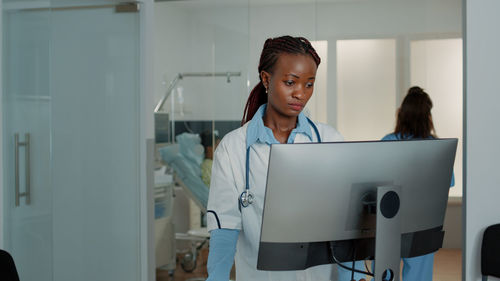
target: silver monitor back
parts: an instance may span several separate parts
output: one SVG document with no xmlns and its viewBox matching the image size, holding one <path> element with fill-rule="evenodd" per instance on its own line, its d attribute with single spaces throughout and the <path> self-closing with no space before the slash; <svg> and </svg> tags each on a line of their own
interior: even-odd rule
<svg viewBox="0 0 500 281">
<path fill-rule="evenodd" d="M 259 259 L 260 268 L 266 268 L 262 254 L 270 251 L 261 251 L 264 245 L 285 245 L 366 238 L 373 237 L 375 232 L 374 222 L 367 217 L 362 202 L 367 200 L 378 186 L 393 185 L 401 186 L 400 210 L 402 233 L 410 233 L 432 229 L 440 229 L 443 224 L 457 143 L 457 139 L 437 139 L 433 140 L 349 142 L 272 145 L 270 154 L 260 242 Z"/>
</svg>

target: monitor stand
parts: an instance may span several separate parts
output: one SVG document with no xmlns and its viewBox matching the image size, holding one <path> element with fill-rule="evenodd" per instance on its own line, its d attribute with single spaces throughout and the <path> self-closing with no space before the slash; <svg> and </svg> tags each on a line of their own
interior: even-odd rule
<svg viewBox="0 0 500 281">
<path fill-rule="evenodd" d="M 377 187 L 376 229 L 375 242 L 375 263 L 374 280 L 379 281 L 386 280 L 399 281 L 399 275 L 401 252 L 401 234 L 400 205 L 400 199 L 401 186 L 390 185 Z"/>
</svg>

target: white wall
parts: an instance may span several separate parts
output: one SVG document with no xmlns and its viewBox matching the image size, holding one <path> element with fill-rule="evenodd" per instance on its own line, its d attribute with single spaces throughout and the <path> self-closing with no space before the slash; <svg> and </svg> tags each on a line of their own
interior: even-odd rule
<svg viewBox="0 0 500 281">
<path fill-rule="evenodd" d="M 314 93 L 308 102 L 305 110 L 305 114 L 315 121 L 324 123 L 328 123 L 327 116 L 328 109 L 327 106 L 327 92 L 328 58 L 328 41 L 313 41 L 311 42 L 320 58 L 321 58 L 321 62 L 317 70 L 316 75 L 316 80 L 314 86 Z"/>
<path fill-rule="evenodd" d="M 462 220 L 463 216 L 462 207 L 463 198 L 459 197 L 450 197 L 449 199 L 444 222 L 443 229 L 445 233 L 443 244 L 443 248 L 448 249 L 463 249 L 463 226 Z"/>
<path fill-rule="evenodd" d="M 3 114 L 0 114 L 0 213 L 4 215 L 4 200 L 3 196 L 4 192 L 3 187 L 3 118 L 2 120 Z M 3 52 L 2 48 L 3 44 L 2 40 L 3 36 L 0 36 L 0 102 L 3 97 L 2 92 L 3 94 L 3 83 L 2 85 L 3 72 L 2 74 L 3 67 L 1 67 L 3 64 Z M 4 228 L 3 219 L 3 215 L 0 215 L 0 248 L 4 249 L 3 242 L 4 244 L 3 233 Z M 3 20 L 2 18 L 3 12 L 0 12 L 0 34 L 3 34 L 3 25 L 2 27 Z M 0 11 L 4 11 L 2 9 L 2 1 L 0 0 Z"/>
<path fill-rule="evenodd" d="M 463 54 L 462 47 L 463 41 L 459 38 L 452 39 L 415 40 L 410 43 L 411 68 L 410 75 L 411 85 L 422 85 L 433 101 L 432 115 L 436 133 L 441 138 L 459 138 L 454 167 L 455 186 L 450 189 L 450 196 L 462 197 L 462 175 L 463 135 L 462 131 L 463 105 L 462 99 L 463 87 L 463 69 L 462 60 Z"/>
<path fill-rule="evenodd" d="M 160 38 L 156 45 L 156 96 L 159 101 L 166 87 L 161 85 L 161 75 L 168 73 L 167 84 L 178 71 L 200 71 L 214 69 L 224 71 L 228 68 L 240 68 L 245 72 L 243 84 L 232 85 L 214 84 L 197 79 L 181 81 L 185 94 L 185 108 L 191 116 L 185 116 L 184 119 L 225 119 L 229 118 L 238 120 L 242 116 L 243 106 L 249 92 L 258 81 L 257 65 L 262 47 L 266 38 L 287 34 L 303 36 L 311 40 L 328 40 L 328 76 L 327 103 L 329 109 L 337 108 L 336 53 L 335 40 L 346 39 L 380 39 L 423 34 L 461 34 L 461 0 L 412 0 L 350 1 L 315 2 L 304 4 L 275 5 L 269 4 L 256 4 L 255 1 L 238 0 L 234 1 L 213 1 L 155 2 L 156 38 Z M 216 105 L 212 99 L 206 100 L 206 91 L 220 94 L 226 101 L 224 108 Z M 336 113 L 327 115 L 328 124 L 337 125 Z"/>
<path fill-rule="evenodd" d="M 264 40 L 268 37 L 287 34 L 304 36 L 312 40 L 327 40 L 329 46 L 327 107 L 331 110 L 337 108 L 337 77 L 336 44 L 336 40 L 349 39 L 381 39 L 405 36 L 415 36 L 428 33 L 433 34 L 445 34 L 449 33 L 460 34 L 461 30 L 461 0 L 433 0 L 417 1 L 407 0 L 403 1 L 393 0 L 384 0 L 382 1 L 323 1 L 316 3 L 289 5 L 250 5 L 250 37 L 249 72 L 257 68 L 259 56 Z M 329 112 L 327 117 L 328 123 L 334 126 L 338 126 L 337 113 Z M 257 81 L 256 77 L 250 76 L 251 86 Z M 398 92 L 405 89 L 397 88 Z"/>
<path fill-rule="evenodd" d="M 337 128 L 342 133 L 346 140 L 378 140 L 392 131 L 395 120 L 396 98 L 396 39 L 380 39 L 378 40 L 341 40 L 337 41 L 337 98 L 338 106 L 329 114 L 337 114 Z"/>
<path fill-rule="evenodd" d="M 193 1 L 195 3 L 185 2 L 161 2 L 155 3 L 155 79 L 155 94 L 158 101 L 165 94 L 165 90 L 177 73 L 184 72 L 217 72 L 238 71 L 242 72 L 241 77 L 231 77 L 231 83 L 227 83 L 225 77 L 187 77 L 180 81 L 177 85 L 182 87 L 184 95 L 183 115 L 181 115 L 181 105 L 176 101 L 175 118 L 179 120 L 241 120 L 244 103 L 248 94 L 247 84 L 248 22 L 247 12 L 243 9 L 229 5 L 220 6 L 223 10 L 214 9 L 210 6 L 206 7 L 202 3 Z M 171 98 L 170 97 L 164 107 L 169 110 Z M 161 85 L 163 80 L 167 85 Z"/>
<path fill-rule="evenodd" d="M 465 64 L 466 80 L 464 101 L 466 106 L 465 127 L 465 169 L 466 173 L 465 182 L 465 255 L 465 280 L 470 281 L 481 280 L 480 273 L 480 244 L 484 230 L 488 225 L 500 223 L 500 206 L 498 202 L 500 195 L 500 177 L 498 161 L 500 157 L 500 147 L 498 143 L 500 136 L 498 125 L 500 119 L 498 115 L 500 100 L 498 83 L 500 75 L 500 55 L 499 50 L 500 38 L 498 34 L 500 2 L 496 0 L 464 0 L 466 10 L 465 31 L 465 53 L 466 57 Z"/>
</svg>

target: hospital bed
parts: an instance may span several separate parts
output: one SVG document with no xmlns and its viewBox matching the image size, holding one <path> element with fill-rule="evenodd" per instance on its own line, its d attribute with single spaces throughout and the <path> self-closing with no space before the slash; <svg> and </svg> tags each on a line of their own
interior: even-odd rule
<svg viewBox="0 0 500 281">
<path fill-rule="evenodd" d="M 158 149 L 161 159 L 173 172 L 173 178 L 176 186 L 180 186 L 187 197 L 192 200 L 202 213 L 205 214 L 207 206 L 209 189 L 203 182 L 201 178 L 201 164 L 204 158 L 204 150 L 200 143 L 200 137 L 196 134 L 184 133 L 176 137 L 177 143 L 167 145 Z M 193 271 L 196 267 L 197 258 L 200 250 L 206 245 L 209 239 L 209 234 L 206 228 L 189 229 L 186 233 L 175 233 L 175 239 L 178 240 L 190 241 L 190 248 L 183 256 L 180 261 L 182 268 L 187 272 Z M 200 217 L 198 211 L 198 218 Z"/>
<path fill-rule="evenodd" d="M 156 268 L 169 271 L 172 275 L 176 267 L 175 238 L 174 221 L 174 210 L 173 206 L 174 194 L 174 184 L 172 175 L 165 174 L 165 167 L 155 170 L 154 201 L 154 218 L 155 256 Z"/>
</svg>

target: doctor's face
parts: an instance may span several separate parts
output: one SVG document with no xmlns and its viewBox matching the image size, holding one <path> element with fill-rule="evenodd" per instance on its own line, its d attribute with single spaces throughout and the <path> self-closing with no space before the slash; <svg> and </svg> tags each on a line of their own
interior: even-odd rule
<svg viewBox="0 0 500 281">
<path fill-rule="evenodd" d="M 285 54 L 280 55 L 274 67 L 272 73 L 262 71 L 261 75 L 263 83 L 268 90 L 268 111 L 286 117 L 294 117 L 298 116 L 312 96 L 317 68 L 316 63 L 310 55 L 294 54 Z"/>
</svg>

